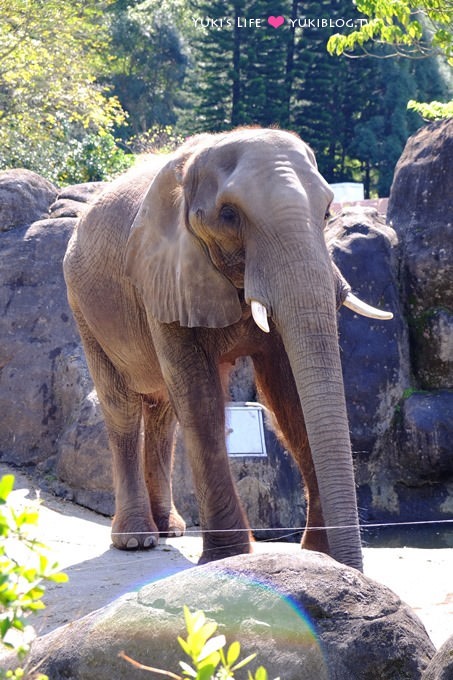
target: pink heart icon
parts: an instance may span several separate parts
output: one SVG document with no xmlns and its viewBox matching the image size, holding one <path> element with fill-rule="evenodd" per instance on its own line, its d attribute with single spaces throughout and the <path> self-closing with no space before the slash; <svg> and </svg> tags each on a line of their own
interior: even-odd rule
<svg viewBox="0 0 453 680">
<path fill-rule="evenodd" d="M 277 28 L 283 24 L 285 20 L 283 16 L 279 16 L 275 17 L 276 16 L 269 16 L 268 18 L 268 22 L 272 27 Z"/>
</svg>

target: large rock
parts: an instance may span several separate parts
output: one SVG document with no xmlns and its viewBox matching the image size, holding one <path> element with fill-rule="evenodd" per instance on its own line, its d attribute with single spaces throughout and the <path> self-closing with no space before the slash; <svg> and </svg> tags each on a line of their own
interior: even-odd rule
<svg viewBox="0 0 453 680">
<path fill-rule="evenodd" d="M 38 221 L 29 227 L 19 227 L 0 234 L 2 253 L 2 271 L 0 285 L 0 335 L 2 339 L 0 350 L 0 413 L 0 454 L 3 461 L 22 465 L 35 464 L 54 454 L 64 421 L 62 412 L 57 402 L 55 386 L 55 369 L 63 348 L 75 348 L 77 344 L 75 327 L 67 301 L 61 266 L 64 250 L 73 229 L 73 221 L 62 218 Z"/>
<path fill-rule="evenodd" d="M 51 213 L 53 217 L 79 217 L 86 209 L 94 198 L 109 184 L 105 182 L 89 182 L 66 187 L 59 192 L 57 199 L 51 207 Z"/>
<path fill-rule="evenodd" d="M 417 616 L 387 588 L 321 554 L 301 551 L 300 555 L 278 554 L 239 556 L 184 571 L 124 596 L 109 606 L 38 639 L 33 646 L 29 667 L 37 667 L 54 680 L 110 680 L 123 677 L 130 679 L 143 677 L 143 673 L 117 656 L 122 651 L 143 664 L 174 672 L 179 670 L 178 661 L 184 656 L 175 638 L 185 633 L 182 611 L 184 603 L 192 610 L 203 610 L 208 618 L 217 622 L 228 643 L 239 639 L 243 656 L 257 652 L 255 666 L 263 664 L 272 679 L 278 675 L 286 680 L 299 680 L 303 677 L 319 680 L 388 680 L 419 679 L 436 651 Z"/>
<path fill-rule="evenodd" d="M 47 216 L 49 207 L 57 195 L 58 189 L 50 182 L 34 172 L 24 169 L 12 169 L 0 172 L 0 232 L 14 228 L 28 226 L 33 222 Z"/>
<path fill-rule="evenodd" d="M 402 400 L 401 408 L 397 415 L 394 435 L 396 439 L 392 464 L 399 469 L 400 483 L 415 486 L 453 479 L 453 470 L 452 443 L 451 438 L 453 431 L 453 391 L 438 391 L 433 393 L 417 392 L 410 394 L 406 399 Z"/>
<path fill-rule="evenodd" d="M 453 676 L 453 634 L 442 646 L 434 656 L 422 676 L 422 680 L 452 680 Z"/>
<path fill-rule="evenodd" d="M 451 219 L 451 188 L 453 184 L 453 119 L 427 125 L 410 138 L 396 167 L 389 202 L 387 218 L 398 234 L 401 290 L 409 331 L 412 384 L 395 409 L 393 424 L 373 463 L 375 471 L 373 485 L 377 514 L 383 508 L 399 520 L 445 519 L 451 516 L 452 507 L 453 471 L 451 464 L 451 441 L 453 434 L 453 394 L 447 390 L 453 388 L 453 229 Z"/>
<path fill-rule="evenodd" d="M 55 215 L 54 205 L 50 205 L 57 191 L 35 174 L 20 170 L 6 173 L 22 179 L 9 185 L 10 222 L 17 226 L 0 234 L 2 257 L 2 268 L 0 282 L 0 392 L 0 456 L 3 461 L 21 465 L 45 463 L 55 455 L 61 435 L 73 415 L 78 396 L 86 396 L 87 373 L 83 360 L 79 361 L 79 369 L 64 388 L 64 374 L 71 367 L 70 356 L 80 354 L 80 342 L 67 300 L 62 268 L 63 257 L 75 224 L 75 217 L 52 217 L 34 222 L 29 226 L 19 226 L 24 219 L 32 221 L 43 212 Z M 71 196 L 80 195 L 80 212 L 93 192 L 91 187 L 85 191 L 79 186 Z M 24 212 L 28 196 L 35 207 Z"/>
<path fill-rule="evenodd" d="M 373 208 L 353 206 L 342 210 L 328 225 L 327 240 L 334 260 L 352 287 L 352 291 L 363 300 L 376 307 L 392 311 L 395 318 L 386 321 L 370 319 L 358 315 L 343 306 L 339 314 L 339 333 L 345 390 L 353 451 L 358 465 L 372 453 L 379 438 L 389 427 L 395 407 L 409 383 L 409 360 L 407 346 L 407 331 L 399 298 L 395 252 L 397 237 L 393 229 L 385 224 L 384 217 Z"/>
<path fill-rule="evenodd" d="M 369 468 L 371 475 L 369 485 L 371 498 L 367 499 L 369 519 L 392 522 L 444 521 L 451 519 L 453 510 L 453 464 L 451 454 L 451 442 L 453 430 L 453 391 L 415 392 L 408 390 L 395 410 L 394 419 L 391 427 L 383 438 L 381 446 L 370 459 Z M 448 538 L 444 547 L 449 547 Z"/>
<path fill-rule="evenodd" d="M 410 138 L 396 167 L 389 202 L 387 218 L 399 235 L 403 293 L 411 334 L 413 369 L 420 386 L 425 389 L 453 388 L 453 228 L 451 214 L 451 203 L 453 180 L 453 118 L 423 128 Z"/>
</svg>

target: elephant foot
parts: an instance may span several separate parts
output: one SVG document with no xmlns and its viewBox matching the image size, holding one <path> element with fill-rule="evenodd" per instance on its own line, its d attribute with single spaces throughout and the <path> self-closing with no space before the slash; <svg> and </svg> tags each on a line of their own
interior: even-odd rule
<svg viewBox="0 0 453 680">
<path fill-rule="evenodd" d="M 198 562 L 199 565 L 237 555 L 242 554 L 250 554 L 252 551 L 252 544 L 247 535 L 246 536 L 246 541 L 242 535 L 242 542 L 232 544 L 231 542 L 227 545 L 222 545 L 204 544 L 202 554 Z"/>
<path fill-rule="evenodd" d="M 123 550 L 145 550 L 153 548 L 157 546 L 159 538 L 159 532 L 153 522 L 147 522 L 143 520 L 121 520 L 115 516 L 113 522 L 111 535 L 113 546 L 118 549 Z"/>
<path fill-rule="evenodd" d="M 170 537 L 180 537 L 184 535 L 186 527 L 186 523 L 174 506 L 168 514 L 158 514 L 154 513 L 154 516 L 157 527 L 161 536 Z"/>
<path fill-rule="evenodd" d="M 329 555 L 329 548 L 326 531 L 320 530 L 309 529 L 304 532 L 301 543 L 301 548 L 305 549 L 324 553 Z"/>
</svg>

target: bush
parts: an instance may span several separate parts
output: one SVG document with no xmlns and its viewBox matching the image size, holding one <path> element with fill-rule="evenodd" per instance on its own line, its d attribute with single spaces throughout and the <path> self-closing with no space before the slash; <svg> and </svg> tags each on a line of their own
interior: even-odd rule
<svg viewBox="0 0 453 680">
<path fill-rule="evenodd" d="M 64 185 L 95 181 L 110 180 L 128 169 L 135 161 L 135 157 L 131 154 L 127 154 L 118 147 L 112 134 L 104 132 L 96 134 L 91 133 L 81 140 L 72 140 L 69 144 L 69 151 L 63 167 L 57 174 L 57 182 Z"/>
<path fill-rule="evenodd" d="M 22 660 L 30 649 L 26 639 L 26 615 L 44 608 L 42 597 L 44 593 L 43 580 L 58 582 L 65 582 L 68 577 L 64 574 L 58 572 L 56 563 L 50 561 L 45 546 L 36 540 L 33 534 L 36 529 L 39 515 L 37 503 L 30 503 L 25 507 L 15 509 L 10 497 L 14 484 L 14 475 L 5 475 L 0 480 L 0 640 L 5 647 L 15 651 Z M 0 678 L 26 678 L 23 669 L 19 668 L 14 671 L 0 671 Z M 45 676 L 38 677 L 43 680 Z"/>
<path fill-rule="evenodd" d="M 121 651 L 120 656 L 137 668 L 176 680 L 186 680 L 190 678 L 194 680 L 234 680 L 236 671 L 248 665 L 257 655 L 253 654 L 239 661 L 241 647 L 238 641 L 233 642 L 225 653 L 226 640 L 224 635 L 214 635 L 217 629 L 217 624 L 212 621 L 207 621 L 204 612 L 198 611 L 191 613 L 187 606 L 184 606 L 184 616 L 188 635 L 186 639 L 178 636 L 178 641 L 184 652 L 190 659 L 190 664 L 185 661 L 179 661 L 182 671 L 182 677 L 172 672 L 143 665 L 135 661 Z M 266 669 L 260 665 L 253 676 L 248 670 L 247 680 L 268 680 L 268 675 Z"/>
<path fill-rule="evenodd" d="M 162 153 L 169 153 L 173 151 L 184 142 L 184 137 L 177 133 L 172 126 L 164 126 L 154 125 L 145 132 L 129 139 L 128 146 L 133 154 Z"/>
</svg>

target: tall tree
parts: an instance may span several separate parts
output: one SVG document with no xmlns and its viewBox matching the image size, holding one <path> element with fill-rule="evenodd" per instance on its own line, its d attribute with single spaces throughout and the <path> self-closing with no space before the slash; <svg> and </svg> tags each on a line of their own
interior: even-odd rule
<svg viewBox="0 0 453 680">
<path fill-rule="evenodd" d="M 193 0 L 191 5 L 199 19 L 199 27 L 193 52 L 194 71 L 189 81 L 189 88 L 199 100 L 195 108 L 195 120 L 193 124 L 199 129 L 219 130 L 242 124 L 280 125 L 287 126 L 289 106 L 289 86 L 287 75 L 288 49 L 293 35 L 287 28 L 277 31 L 267 23 L 267 17 L 275 13 L 275 5 L 267 0 L 233 0 L 209 2 Z M 286 0 L 279 5 L 280 11 L 289 17 L 292 3 Z M 247 24 L 246 19 L 261 19 L 261 26 Z"/>
<path fill-rule="evenodd" d="M 95 0 L 0 0 L 0 168 L 20 166 L 40 171 L 55 180 L 73 146 L 79 143 L 90 133 L 106 134 L 124 115 L 117 101 L 107 97 L 107 91 L 96 83 L 96 74 L 100 64 L 99 54 L 107 47 L 108 36 L 103 23 L 103 5 Z"/>
<path fill-rule="evenodd" d="M 277 30 L 267 24 L 267 17 L 275 13 L 275 5 L 265 0 L 231 0 L 208 3 L 203 0 L 191 0 L 194 11 L 198 12 L 199 26 L 192 55 L 194 66 L 189 88 L 195 98 L 192 117 L 186 129 L 193 131 L 208 130 L 217 131 L 241 124 L 277 125 L 293 129 L 315 149 L 320 170 L 329 182 L 363 181 L 366 194 L 388 195 L 394 166 L 407 138 L 420 123 L 420 119 L 406 108 L 408 99 L 429 89 L 444 92 L 436 63 L 431 60 L 408 64 L 385 59 L 337 59 L 326 52 L 326 45 L 334 26 L 340 26 L 357 18 L 355 7 L 335 0 L 286 1 L 278 7 L 286 22 Z M 261 28 L 238 26 L 237 17 L 261 17 Z"/>
<path fill-rule="evenodd" d="M 332 0 L 316 0 L 304 5 L 304 13 L 301 19 L 301 27 L 296 30 L 296 53 L 295 70 L 298 82 L 293 89 L 293 97 L 291 109 L 291 125 L 315 150 L 320 170 L 330 182 L 351 180 L 348 153 L 348 145 L 353 136 L 354 126 L 361 107 L 365 104 L 369 95 L 367 91 L 368 68 L 362 63 L 354 63 L 344 60 L 340 62 L 327 54 L 325 46 L 331 30 L 328 26 L 318 25 L 316 20 L 328 17 L 329 21 L 346 20 L 350 18 L 344 11 L 343 6 Z"/>
<path fill-rule="evenodd" d="M 158 3 L 153 0 L 145 0 L 141 3 L 134 0 L 122 0 L 112 6 L 110 13 L 110 23 L 111 45 L 106 79 L 113 87 L 113 91 L 128 114 L 128 124 L 120 131 L 123 138 L 144 133 L 154 125 L 173 125 L 176 121 L 181 97 L 180 93 L 185 74 L 187 62 L 181 29 L 184 23 L 181 19 L 181 15 L 185 16 L 186 7 L 180 0 L 171 3 L 165 0 Z"/>
<path fill-rule="evenodd" d="M 328 181 L 363 181 L 366 196 L 377 193 L 382 196 L 388 195 L 396 162 L 402 152 L 406 139 L 419 127 L 420 119 L 406 108 L 411 97 L 428 94 L 438 96 L 446 90 L 435 59 L 416 61 L 388 59 L 389 51 L 381 46 L 379 53 L 380 59 L 335 59 L 327 53 L 325 48 L 329 35 L 329 29 L 322 30 L 318 25 L 310 26 L 308 19 L 312 17 L 328 17 L 334 26 L 355 18 L 356 14 L 352 6 L 348 9 L 333 0 L 320 0 L 306 5 L 307 28 L 303 28 L 298 41 L 297 69 L 301 82 L 293 95 L 291 126 L 315 149 L 320 169 Z"/>
</svg>

